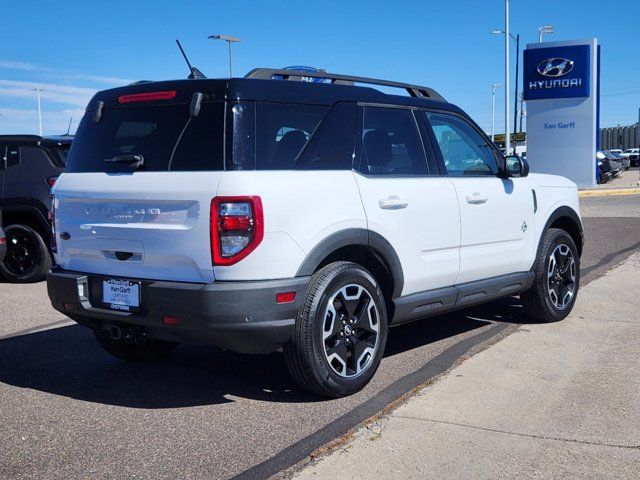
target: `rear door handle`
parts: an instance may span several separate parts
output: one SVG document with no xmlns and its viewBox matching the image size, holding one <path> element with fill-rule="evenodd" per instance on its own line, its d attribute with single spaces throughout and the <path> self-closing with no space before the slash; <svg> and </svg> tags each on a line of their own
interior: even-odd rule
<svg viewBox="0 0 640 480">
<path fill-rule="evenodd" d="M 379 200 L 379 206 L 381 209 L 394 210 L 406 208 L 408 205 L 408 200 L 395 195 L 392 195 L 385 199 Z"/>
<path fill-rule="evenodd" d="M 469 195 L 466 196 L 466 199 L 467 203 L 472 204 L 483 204 L 487 202 L 488 201 L 488 197 L 482 193 L 474 192 L 473 194 Z"/>
</svg>

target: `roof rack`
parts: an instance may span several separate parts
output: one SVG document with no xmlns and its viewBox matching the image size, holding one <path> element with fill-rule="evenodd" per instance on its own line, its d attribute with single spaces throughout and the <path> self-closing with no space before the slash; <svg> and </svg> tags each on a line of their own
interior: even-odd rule
<svg viewBox="0 0 640 480">
<path fill-rule="evenodd" d="M 413 97 L 434 99 L 432 100 L 446 101 L 437 91 L 432 88 L 404 83 L 371 78 L 329 73 L 325 72 L 315 72 L 266 68 L 255 68 L 248 73 L 244 78 L 263 79 L 272 79 L 276 76 L 280 76 L 287 80 L 300 80 L 304 77 L 320 78 L 330 80 L 332 84 L 352 85 L 358 83 L 385 86 L 404 89 Z"/>
</svg>

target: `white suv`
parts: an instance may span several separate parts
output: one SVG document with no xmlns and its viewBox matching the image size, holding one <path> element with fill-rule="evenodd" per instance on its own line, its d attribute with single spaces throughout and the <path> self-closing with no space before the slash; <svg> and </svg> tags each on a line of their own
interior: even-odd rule
<svg viewBox="0 0 640 480">
<path fill-rule="evenodd" d="M 526 313 L 538 321 L 559 321 L 571 311 L 579 288 L 582 233 L 576 185 L 563 177 L 529 174 L 526 162 L 517 157 L 505 157 L 466 114 L 429 88 L 365 78 L 304 72 L 304 77 L 324 77 L 326 83 L 303 82 L 297 72 L 256 68 L 244 79 L 200 80 L 142 83 L 98 93 L 90 102 L 71 151 L 67 171 L 54 186 L 54 216 L 55 265 L 48 277 L 48 291 L 53 307 L 93 330 L 101 346 L 116 357 L 137 362 L 166 357 L 179 342 L 199 342 L 245 353 L 268 353 L 283 348 L 287 366 L 298 385 L 321 395 L 334 397 L 357 392 L 372 378 L 382 358 L 389 326 L 519 293 Z M 397 96 L 353 84 L 368 83 L 406 89 L 410 96 Z"/>
</svg>

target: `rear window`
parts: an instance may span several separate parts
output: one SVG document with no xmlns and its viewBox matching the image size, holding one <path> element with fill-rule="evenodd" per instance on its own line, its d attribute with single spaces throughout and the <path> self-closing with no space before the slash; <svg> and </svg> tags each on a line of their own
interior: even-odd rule
<svg viewBox="0 0 640 480">
<path fill-rule="evenodd" d="M 122 163 L 107 162 L 107 159 L 133 155 L 143 156 L 144 162 L 136 171 L 219 171 L 224 169 L 223 147 L 224 143 L 224 103 L 203 103 L 198 117 L 189 117 L 189 104 L 176 104 L 157 106 L 139 106 L 112 108 L 105 108 L 100 122 L 94 123 L 93 112 L 88 112 L 80 124 L 68 160 L 67 171 L 73 173 L 100 172 L 128 172 L 133 171 L 132 167 Z"/>
</svg>

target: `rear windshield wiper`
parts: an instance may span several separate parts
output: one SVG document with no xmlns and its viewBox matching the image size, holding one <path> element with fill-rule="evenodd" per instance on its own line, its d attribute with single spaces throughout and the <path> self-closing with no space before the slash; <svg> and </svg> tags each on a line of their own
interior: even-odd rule
<svg viewBox="0 0 640 480">
<path fill-rule="evenodd" d="M 121 155 L 103 160 L 108 163 L 116 163 L 125 164 L 130 166 L 134 168 L 138 168 L 144 164 L 144 156 L 137 154 L 128 154 L 124 155 Z"/>
</svg>

